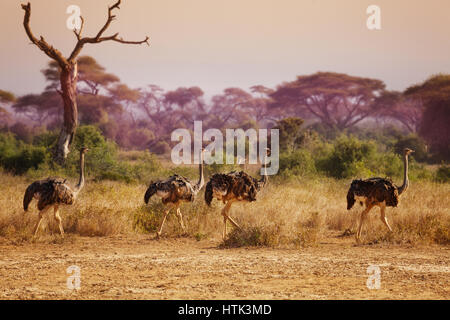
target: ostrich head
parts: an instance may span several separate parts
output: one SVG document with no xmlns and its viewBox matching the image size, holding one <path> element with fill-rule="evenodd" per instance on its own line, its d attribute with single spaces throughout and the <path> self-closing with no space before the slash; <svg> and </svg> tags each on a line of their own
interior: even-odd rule
<svg viewBox="0 0 450 320">
<path fill-rule="evenodd" d="M 404 155 L 406 156 L 412 153 L 414 153 L 414 150 L 407 148 L 405 148 L 404 151 Z"/>
<path fill-rule="evenodd" d="M 85 154 L 88 150 L 89 152 L 89 148 L 85 147 L 83 147 L 80 149 L 80 153 Z"/>
</svg>

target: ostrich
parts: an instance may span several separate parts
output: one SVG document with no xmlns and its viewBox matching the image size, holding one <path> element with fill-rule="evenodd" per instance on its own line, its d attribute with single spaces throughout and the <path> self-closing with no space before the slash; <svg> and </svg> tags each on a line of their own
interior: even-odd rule
<svg viewBox="0 0 450 320">
<path fill-rule="evenodd" d="M 157 233 L 157 239 L 162 235 L 162 229 L 168 214 L 172 208 L 175 208 L 178 219 L 183 232 L 185 232 L 185 226 L 184 226 L 182 214 L 179 208 L 182 202 L 194 202 L 195 197 L 202 188 L 204 184 L 203 157 L 204 149 L 202 149 L 200 153 L 199 176 L 199 180 L 195 185 L 184 177 L 176 174 L 162 181 L 151 182 L 145 194 L 144 199 L 145 203 L 148 204 L 150 198 L 155 194 L 162 199 L 162 203 L 168 207 L 165 212 L 163 219 L 158 232 Z"/>
<path fill-rule="evenodd" d="M 209 207 L 213 199 L 222 200 L 225 205 L 221 212 L 223 216 L 224 225 L 223 234 L 223 239 L 225 239 L 227 231 L 227 220 L 229 220 L 236 228 L 241 229 L 239 225 L 228 215 L 228 213 L 233 202 L 238 201 L 244 201 L 251 202 L 256 201 L 257 193 L 267 184 L 268 178 L 266 165 L 264 165 L 264 173 L 259 181 L 243 171 L 238 172 L 234 171 L 227 174 L 214 174 L 206 185 L 205 192 L 205 201 Z M 267 150 L 268 154 L 270 151 L 268 148 Z"/>
<path fill-rule="evenodd" d="M 23 203 L 24 210 L 27 211 L 30 203 L 34 198 L 38 200 L 39 218 L 34 231 L 34 237 L 36 237 L 38 231 L 44 214 L 53 207 L 54 211 L 54 217 L 58 222 L 61 235 L 64 238 L 64 231 L 61 218 L 58 211 L 60 205 L 73 205 L 79 193 L 83 189 L 85 182 L 85 173 L 84 162 L 85 154 L 89 149 L 84 147 L 80 149 L 80 160 L 79 164 L 80 168 L 80 174 L 78 184 L 72 188 L 65 182 L 68 180 L 56 177 L 50 177 L 44 180 L 36 181 L 29 185 L 25 192 Z"/>
<path fill-rule="evenodd" d="M 389 179 L 376 177 L 365 180 L 354 180 L 352 182 L 347 195 L 347 210 L 351 209 L 356 201 L 359 201 L 361 205 L 365 204 L 366 208 L 362 211 L 358 229 L 356 236 L 356 241 L 360 243 L 361 230 L 368 213 L 374 206 L 380 207 L 381 215 L 381 220 L 392 233 L 392 229 L 387 220 L 385 213 L 386 206 L 397 207 L 399 200 L 399 196 L 403 194 L 407 189 L 409 185 L 408 174 L 408 155 L 414 152 L 413 150 L 406 148 L 404 150 L 404 178 L 402 186 L 397 186 Z"/>
</svg>

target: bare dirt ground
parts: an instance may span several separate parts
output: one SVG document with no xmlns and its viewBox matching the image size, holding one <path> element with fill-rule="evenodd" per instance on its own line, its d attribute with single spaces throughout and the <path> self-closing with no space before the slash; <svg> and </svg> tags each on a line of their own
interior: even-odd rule
<svg viewBox="0 0 450 320">
<path fill-rule="evenodd" d="M 221 249 L 218 241 L 208 240 L 197 241 L 191 238 L 165 238 L 155 241 L 152 236 L 141 235 L 91 238 L 70 235 L 67 239 L 53 243 L 27 243 L 15 244 L 8 241 L 0 242 L 0 299 L 7 299 L 450 299 L 450 246 L 434 246 L 414 247 L 387 245 L 355 246 L 352 238 L 337 238 L 332 236 L 315 247 L 295 249 L 253 248 Z M 72 265 L 81 267 L 81 290 L 68 290 L 66 283 L 68 275 L 65 270 Z M 368 276 L 366 268 L 370 265 L 378 265 L 381 270 L 381 289 L 369 290 L 366 285 Z"/>
</svg>

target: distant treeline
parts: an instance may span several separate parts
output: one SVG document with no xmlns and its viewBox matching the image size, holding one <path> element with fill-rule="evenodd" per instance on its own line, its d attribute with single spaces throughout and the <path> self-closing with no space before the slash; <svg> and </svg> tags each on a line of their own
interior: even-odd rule
<svg viewBox="0 0 450 320">
<path fill-rule="evenodd" d="M 333 139 L 344 133 L 363 134 L 371 131 L 375 135 L 383 127 L 396 127 L 404 137 L 411 135 L 419 140 L 427 154 L 422 160 L 437 163 L 450 161 L 450 74 L 434 75 L 421 84 L 413 85 L 403 92 L 388 91 L 381 80 L 352 76 L 345 74 L 325 72 L 299 76 L 293 81 L 284 82 L 275 88 L 256 85 L 247 91 L 240 88 L 227 88 L 220 94 L 207 101 L 200 87 L 181 87 L 172 91 L 166 91 L 156 85 L 133 89 L 122 83 L 116 75 L 109 73 L 93 57 L 86 56 L 79 58 L 78 100 L 80 125 L 92 125 L 100 129 L 102 135 L 123 149 L 147 150 L 159 154 L 168 153 L 171 147 L 170 134 L 176 128 L 192 129 L 194 120 L 203 120 L 203 129 L 214 128 L 271 128 L 286 125 L 282 120 L 300 118 L 304 120 L 301 130 L 311 130 L 328 139 Z M 59 90 L 59 66 L 51 61 L 42 72 L 48 85 L 41 94 L 29 94 L 17 97 L 12 93 L 0 90 L 0 130 L 5 133 L 10 132 L 26 143 L 32 143 L 34 138 L 49 131 L 57 130 L 61 127 L 63 106 Z"/>
</svg>

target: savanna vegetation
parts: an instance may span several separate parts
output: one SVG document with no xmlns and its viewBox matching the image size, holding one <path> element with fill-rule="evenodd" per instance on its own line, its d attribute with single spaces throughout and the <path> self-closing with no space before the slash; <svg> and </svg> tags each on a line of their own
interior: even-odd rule
<svg viewBox="0 0 450 320">
<path fill-rule="evenodd" d="M 87 236 L 104 236 L 125 233 L 153 233 L 162 219 L 162 206 L 156 199 L 144 207 L 143 196 L 149 181 L 178 173 L 195 180 L 198 174 L 195 166 L 175 166 L 169 161 L 171 148 L 175 144 L 170 139 L 171 132 L 178 128 L 192 129 L 193 120 L 203 120 L 203 129 L 250 128 L 276 128 L 280 130 L 280 170 L 254 204 L 238 204 L 230 211 L 244 226 L 243 231 L 233 230 L 223 246 L 294 246 L 315 245 L 326 236 L 352 236 L 360 208 L 346 212 L 345 196 L 351 179 L 374 176 L 391 177 L 400 185 L 403 165 L 400 155 L 405 146 L 415 150 L 410 162 L 411 187 L 402 199 L 398 208 L 387 210 L 394 231 L 389 234 L 374 213 L 366 229 L 366 243 L 427 243 L 448 244 L 450 225 L 450 172 L 449 159 L 450 75 L 437 75 L 402 92 L 387 91 L 382 81 L 334 73 L 321 73 L 298 77 L 295 81 L 285 82 L 274 89 L 258 85 L 250 88 L 249 92 L 239 88 L 228 88 L 207 101 L 201 88 L 193 87 L 166 91 L 155 85 L 142 88 L 130 88 L 115 75 L 107 72 L 93 57 L 84 56 L 78 59 L 77 103 L 80 123 L 71 146 L 72 151 L 85 146 L 90 148 L 86 161 L 88 184 L 75 205 L 63 211 L 64 229 L 69 233 Z M 0 90 L 0 182 L 2 190 L 0 197 L 0 236 L 18 241 L 30 238 L 35 216 L 32 212 L 24 215 L 21 203 L 25 188 L 31 181 L 49 176 L 60 176 L 75 180 L 78 173 L 78 152 L 71 152 L 63 164 L 53 160 L 62 120 L 63 102 L 58 93 L 60 67 L 53 61 L 42 71 L 48 85 L 42 93 L 16 96 L 12 93 Z M 190 236 L 199 239 L 207 237 L 218 238 L 221 223 L 220 204 L 207 209 L 201 192 L 196 202 L 182 206 Z M 206 175 L 242 168 L 256 176 L 258 166 L 214 165 L 206 166 Z M 176 236 L 181 234 L 175 219 L 169 219 L 165 232 Z M 49 218 L 49 232 L 55 228 Z"/>
</svg>

